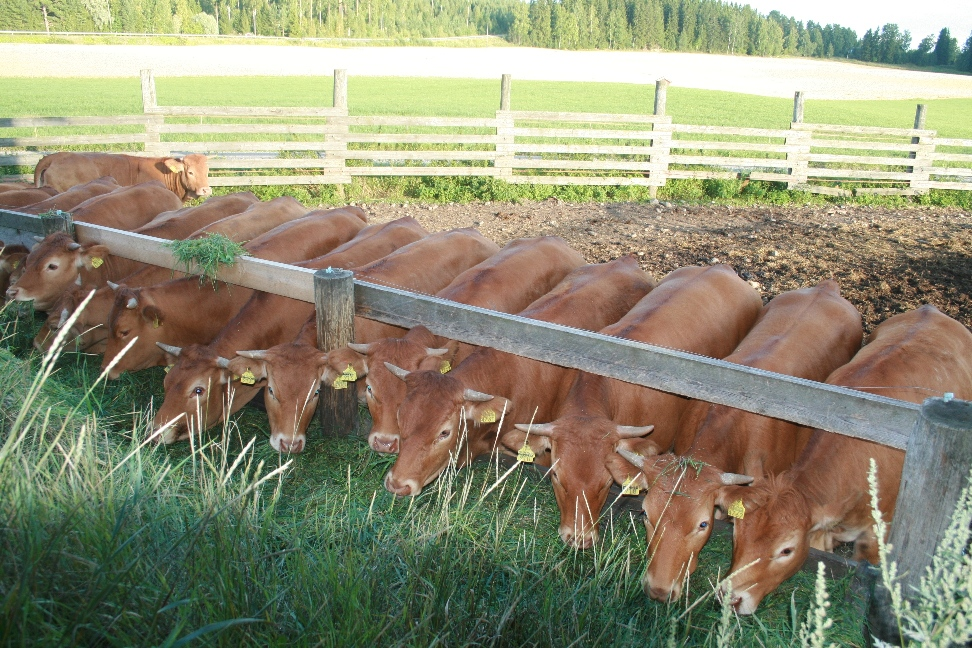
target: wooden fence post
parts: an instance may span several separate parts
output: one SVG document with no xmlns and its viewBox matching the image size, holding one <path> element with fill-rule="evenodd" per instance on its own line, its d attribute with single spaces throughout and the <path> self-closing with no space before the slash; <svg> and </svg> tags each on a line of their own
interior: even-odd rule
<svg viewBox="0 0 972 648">
<path fill-rule="evenodd" d="M 494 160 L 494 177 L 508 181 L 512 180 L 514 155 L 512 148 L 515 140 L 513 132 L 514 120 L 511 111 L 511 74 L 502 74 L 501 79 L 501 89 L 500 108 L 496 115 L 497 124 L 496 131 L 496 156 Z"/>
<path fill-rule="evenodd" d="M 796 91 L 794 97 L 793 122 L 798 123 L 802 123 L 804 120 L 804 93 L 801 91 Z"/>
<path fill-rule="evenodd" d="M 892 547 L 891 557 L 897 564 L 903 596 L 908 597 L 924 575 L 936 548 L 944 537 L 961 490 L 966 486 L 972 459 L 972 402 L 931 398 L 925 401 L 908 441 L 894 515 L 888 540 Z M 886 642 L 900 645 L 901 641 L 890 607 L 890 597 L 879 581 L 870 602 L 865 633 L 869 640 L 874 635 Z"/>
<path fill-rule="evenodd" d="M 168 154 L 168 150 L 162 149 L 160 127 L 164 120 L 158 109 L 156 87 L 152 69 L 142 69 L 141 74 L 141 89 L 143 105 L 143 113 L 145 117 L 145 134 L 144 149 L 147 154 L 158 156 Z"/>
<path fill-rule="evenodd" d="M 63 232 L 74 238 L 75 234 L 73 220 L 70 213 L 58 210 L 52 210 L 51 212 L 40 215 L 43 232 L 45 237 L 58 232 Z"/>
<path fill-rule="evenodd" d="M 336 128 L 334 133 L 324 135 L 325 142 L 331 142 L 332 146 L 328 147 L 326 154 L 328 172 L 334 175 L 334 180 L 339 198 L 343 199 L 345 195 L 343 185 L 352 182 L 347 173 L 347 155 L 349 127 L 347 122 L 348 110 L 347 69 L 334 69 L 333 74 L 333 106 L 337 114 L 332 117 L 328 118 L 328 123 Z"/>
<path fill-rule="evenodd" d="M 650 159 L 652 164 L 649 173 L 650 179 L 655 181 L 649 188 L 649 195 L 651 199 L 657 198 L 658 187 L 666 185 L 667 179 L 668 161 L 670 153 L 671 131 L 670 121 L 661 128 L 659 123 L 654 123 L 652 129 L 656 134 L 652 141 L 652 149 L 658 149 L 657 153 L 653 152 Z M 666 79 L 662 78 L 656 81 L 654 101 L 654 116 L 666 116 L 667 102 L 667 90 L 670 82 Z"/>
<path fill-rule="evenodd" d="M 915 164 L 907 170 L 915 176 L 909 180 L 909 187 L 916 193 L 925 193 L 928 189 L 927 185 L 930 180 L 930 166 L 932 166 L 935 146 L 934 137 L 920 136 L 912 137 L 911 143 L 918 146 L 918 150 L 909 153 L 909 158 L 916 160 Z M 927 104 L 918 104 L 916 110 L 914 129 L 924 131 L 926 122 Z"/>
<path fill-rule="evenodd" d="M 330 351 L 354 342 L 354 318 L 355 312 L 353 274 L 350 270 L 328 268 L 314 272 L 314 289 L 317 323 L 317 344 L 322 351 Z M 357 427 L 358 407 L 356 384 L 347 381 L 342 388 L 336 388 L 332 385 L 322 385 L 319 403 L 319 415 L 324 434 L 331 436 L 346 436 L 355 432 Z"/>
<path fill-rule="evenodd" d="M 334 108 L 342 110 L 347 114 L 348 106 L 347 77 L 347 70 L 343 69 L 335 69 L 333 73 L 333 104 Z"/>
</svg>

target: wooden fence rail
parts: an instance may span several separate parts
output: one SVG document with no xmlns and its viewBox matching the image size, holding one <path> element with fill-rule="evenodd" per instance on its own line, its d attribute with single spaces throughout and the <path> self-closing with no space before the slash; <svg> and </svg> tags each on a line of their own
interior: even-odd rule
<svg viewBox="0 0 972 648">
<path fill-rule="evenodd" d="M 924 105 L 919 105 L 914 128 L 889 128 L 803 123 L 803 93 L 797 93 L 790 128 L 774 129 L 674 124 L 666 111 L 668 81 L 657 81 L 653 115 L 511 110 L 511 76 L 503 75 L 499 110 L 489 118 L 381 116 L 349 115 L 346 71 L 334 70 L 334 106 L 315 108 L 158 106 L 153 73 L 142 71 L 143 114 L 111 117 L 0 118 L 0 166 L 32 166 L 47 152 L 68 147 L 92 146 L 140 155 L 170 155 L 191 152 L 210 154 L 211 186 L 230 186 L 351 183 L 355 176 L 485 176 L 513 183 L 647 186 L 652 193 L 672 179 L 750 179 L 785 183 L 790 189 L 835 195 L 872 194 L 916 195 L 934 189 L 972 190 L 972 140 L 942 138 L 924 127 Z M 102 131 L 125 127 L 125 132 L 77 132 L 82 127 Z"/>
</svg>

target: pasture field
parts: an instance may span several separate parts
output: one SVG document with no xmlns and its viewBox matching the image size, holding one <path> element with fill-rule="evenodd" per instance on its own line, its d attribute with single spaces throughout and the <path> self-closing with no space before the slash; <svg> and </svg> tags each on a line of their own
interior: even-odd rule
<svg viewBox="0 0 972 648">
<path fill-rule="evenodd" d="M 712 585 L 729 564 L 729 535 L 716 536 L 705 552 L 688 598 L 668 606 L 647 600 L 638 583 L 644 563 L 644 530 L 638 519 L 622 512 L 604 523 L 604 540 L 594 549 L 579 553 L 564 547 L 557 535 L 557 507 L 550 488 L 535 471 L 478 463 L 473 469 L 447 474 L 415 500 L 397 500 L 380 486 L 390 461 L 371 452 L 362 438 L 323 439 L 315 423 L 307 451 L 287 462 L 268 446 L 263 413 L 249 408 L 202 443 L 145 448 L 149 398 L 162 398 L 162 370 L 157 368 L 107 384 L 98 383 L 98 359 L 71 353 L 61 355 L 38 391 L 34 391 L 48 368 L 28 344 L 36 321 L 9 308 L 0 314 L 0 513 L 0 641 L 7 643 L 183 646 L 198 638 L 202 645 L 509 645 L 611 645 L 624 646 L 793 645 L 813 594 L 813 575 L 803 572 L 766 600 L 756 617 L 724 617 L 711 597 Z M 842 604 L 850 586 L 848 578 L 828 584 L 835 626 L 828 636 L 842 645 L 861 645 L 860 619 L 853 604 Z"/>
<path fill-rule="evenodd" d="M 491 117 L 499 105 L 499 80 L 379 77 L 350 77 L 348 81 L 349 109 L 352 115 L 427 115 L 469 117 Z M 0 78 L 0 116 L 74 116 L 140 114 L 142 109 L 139 79 Z M 159 105 L 324 107 L 332 105 L 332 77 L 161 77 L 156 79 Z M 618 83 L 593 83 L 513 80 L 512 101 L 513 109 L 650 114 L 654 104 L 654 86 Z M 786 128 L 792 116 L 792 100 L 672 86 L 668 92 L 667 113 L 679 123 L 767 128 Z M 805 122 L 905 128 L 913 126 L 916 100 L 818 100 L 806 99 Z M 945 137 L 972 138 L 972 123 L 966 117 L 972 110 L 972 99 L 928 99 L 927 127 Z"/>
</svg>

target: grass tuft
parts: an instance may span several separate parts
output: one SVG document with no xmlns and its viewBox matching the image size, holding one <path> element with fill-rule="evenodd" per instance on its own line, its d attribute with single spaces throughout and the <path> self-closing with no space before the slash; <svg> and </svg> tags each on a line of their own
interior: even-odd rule
<svg viewBox="0 0 972 648">
<path fill-rule="evenodd" d="M 237 259 L 242 256 L 249 256 L 249 252 L 240 244 L 219 233 L 209 233 L 204 238 L 166 242 L 164 246 L 172 251 L 178 263 L 184 266 L 187 274 L 199 275 L 201 284 L 207 279 L 211 280 L 215 289 L 217 285 L 217 275 L 220 267 L 234 265 Z"/>
</svg>

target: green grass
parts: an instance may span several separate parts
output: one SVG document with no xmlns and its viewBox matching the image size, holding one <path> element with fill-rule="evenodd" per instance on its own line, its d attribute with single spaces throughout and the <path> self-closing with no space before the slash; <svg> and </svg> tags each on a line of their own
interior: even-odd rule
<svg viewBox="0 0 972 648">
<path fill-rule="evenodd" d="M 499 80 L 374 77 L 349 77 L 349 107 L 352 114 L 394 115 L 491 116 L 499 105 Z M 142 112 L 139 79 L 40 79 L 0 78 L 0 116 L 63 116 L 135 114 Z M 332 82 L 329 76 L 313 77 L 173 77 L 156 79 L 160 105 L 292 106 L 297 107 L 332 106 Z M 654 87 L 635 84 L 513 81 L 512 106 L 519 110 L 553 110 L 647 114 L 653 111 Z M 778 128 L 786 128 L 792 115 L 792 100 L 670 86 L 667 111 L 677 123 Z M 827 101 L 807 99 L 804 119 L 813 122 L 911 128 L 917 100 Z M 972 138 L 972 122 L 966 118 L 972 111 L 972 99 L 920 100 L 928 105 L 927 126 L 947 137 Z"/>
<path fill-rule="evenodd" d="M 151 398 L 161 398 L 161 368 L 97 386 L 97 358 L 65 353 L 34 402 L 27 402 L 27 422 L 16 423 L 22 400 L 42 362 L 28 347 L 37 319 L 0 312 L 0 588 L 0 643 L 15 644 L 183 645 L 200 636 L 204 645 L 567 645 L 664 646 L 672 636 L 676 645 L 712 646 L 721 611 L 709 597 L 712 585 L 729 565 L 730 537 L 718 534 L 705 551 L 688 599 L 669 606 L 647 600 L 638 585 L 646 556 L 642 524 L 622 513 L 604 524 L 604 541 L 594 550 L 578 553 L 566 548 L 557 537 L 557 507 L 548 483 L 534 471 L 519 470 L 500 481 L 503 470 L 485 463 L 443 477 L 419 499 L 396 500 L 380 486 L 390 460 L 372 453 L 362 438 L 323 439 L 318 427 L 311 427 L 309 448 L 287 465 L 266 443 L 265 415 L 248 407 L 204 446 L 143 447 Z M 801 573 L 764 601 L 757 616 L 738 620 L 734 645 L 790 646 L 813 595 L 813 574 Z M 861 645 L 860 620 L 853 605 L 845 603 L 847 579 L 829 584 L 835 623 L 829 637 L 843 645 Z M 687 613 L 688 604 L 706 596 Z"/>
</svg>

